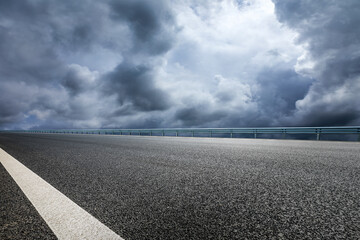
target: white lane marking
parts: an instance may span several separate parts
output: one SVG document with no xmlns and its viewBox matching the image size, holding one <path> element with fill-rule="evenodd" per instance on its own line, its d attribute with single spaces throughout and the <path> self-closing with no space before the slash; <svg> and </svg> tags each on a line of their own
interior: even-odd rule
<svg viewBox="0 0 360 240">
<path fill-rule="evenodd" d="M 0 148 L 0 161 L 5 168 L 13 178 L 43 218 L 54 233 L 59 239 L 123 239 L 75 203 L 68 198 L 63 194 L 33 172 Z"/>
</svg>

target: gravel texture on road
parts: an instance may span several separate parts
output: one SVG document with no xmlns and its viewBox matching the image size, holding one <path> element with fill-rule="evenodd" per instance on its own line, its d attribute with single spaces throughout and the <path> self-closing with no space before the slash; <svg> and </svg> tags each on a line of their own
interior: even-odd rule
<svg viewBox="0 0 360 240">
<path fill-rule="evenodd" d="M 4 167 L 0 164 L 0 239 L 5 240 L 10 239 L 14 240 L 17 239 L 21 240 L 28 239 L 57 239 L 45 222 L 38 213 L 9 174 L 7 172 Z"/>
<path fill-rule="evenodd" d="M 0 147 L 6 151 L 118 234 L 126 239 L 360 239 L 360 144 L 356 142 L 342 142 L 242 139 L 151 137 L 95 135 L 23 134 L 0 134 Z"/>
</svg>

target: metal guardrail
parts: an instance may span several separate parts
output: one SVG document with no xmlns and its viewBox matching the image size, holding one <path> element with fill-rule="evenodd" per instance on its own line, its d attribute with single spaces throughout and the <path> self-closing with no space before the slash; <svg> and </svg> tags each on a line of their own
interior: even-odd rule
<svg viewBox="0 0 360 240">
<path fill-rule="evenodd" d="M 321 140 L 321 135 L 326 134 L 358 134 L 360 139 L 360 126 L 347 126 L 345 127 L 280 127 L 258 128 L 175 128 L 153 129 L 59 129 L 37 130 L 22 130 L 10 131 L 13 132 L 46 133 L 57 133 L 80 134 L 102 134 L 125 135 L 148 135 L 152 136 L 154 135 L 167 136 L 171 135 L 180 136 L 189 135 L 193 137 L 200 134 L 204 135 L 205 134 L 210 137 L 221 134 L 223 135 L 227 135 L 232 138 L 236 134 L 251 134 L 254 138 L 258 138 L 258 134 L 280 134 L 284 137 L 288 134 L 315 134 L 317 140 Z"/>
</svg>

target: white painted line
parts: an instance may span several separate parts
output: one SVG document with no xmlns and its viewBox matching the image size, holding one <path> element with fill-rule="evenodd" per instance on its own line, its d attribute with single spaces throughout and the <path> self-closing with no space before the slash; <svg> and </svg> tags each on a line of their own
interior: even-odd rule
<svg viewBox="0 0 360 240">
<path fill-rule="evenodd" d="M 87 212 L 29 169 L 0 148 L 0 161 L 19 186 L 54 233 L 59 239 L 123 239 Z"/>
</svg>

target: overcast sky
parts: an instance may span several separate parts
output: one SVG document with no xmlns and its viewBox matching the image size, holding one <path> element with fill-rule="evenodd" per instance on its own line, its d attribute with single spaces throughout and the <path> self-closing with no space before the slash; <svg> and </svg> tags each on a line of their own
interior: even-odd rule
<svg viewBox="0 0 360 240">
<path fill-rule="evenodd" d="M 63 128 L 143 128 L 170 127 L 232 127 L 360 125 L 360 0 L 354 0 L 193 0 L 60 0 L 1 0 L 0 8 L 0 129 Z"/>
</svg>

